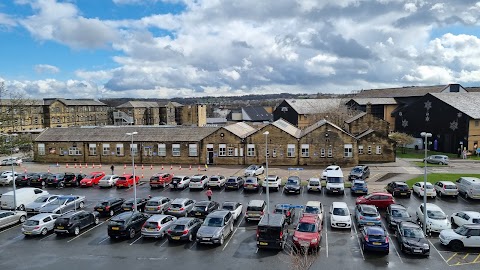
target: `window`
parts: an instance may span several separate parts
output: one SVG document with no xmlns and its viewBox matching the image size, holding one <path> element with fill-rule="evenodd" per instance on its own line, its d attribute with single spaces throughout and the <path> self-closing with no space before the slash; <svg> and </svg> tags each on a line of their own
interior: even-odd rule
<svg viewBox="0 0 480 270">
<path fill-rule="evenodd" d="M 232 147 L 228 147 L 227 150 L 227 155 L 229 156 L 233 156 L 234 150 L 234 148 Z"/>
<path fill-rule="evenodd" d="M 295 145 L 293 144 L 288 144 L 287 147 L 287 157 L 294 157 L 295 155 Z"/>
<path fill-rule="evenodd" d="M 325 156 L 326 152 L 324 148 L 321 148 L 320 154 L 321 155 L 319 156 L 324 158 L 326 155 Z"/>
<path fill-rule="evenodd" d="M 255 145 L 253 144 L 247 144 L 247 156 L 255 156 Z"/>
<path fill-rule="evenodd" d="M 370 156 L 372 153 L 372 146 L 369 145 L 367 148 L 367 149 L 368 152 L 367 152 Z"/>
<path fill-rule="evenodd" d="M 124 154 L 124 148 L 123 144 L 116 144 L 116 155 L 119 156 L 123 156 Z"/>
<path fill-rule="evenodd" d="M 102 146 L 103 150 L 102 152 L 104 156 L 110 155 L 110 144 L 103 144 Z"/>
<path fill-rule="evenodd" d="M 91 156 L 95 156 L 96 154 L 96 144 L 89 144 L 89 155 Z"/>
<path fill-rule="evenodd" d="M 197 144 L 189 144 L 189 156 L 198 156 Z"/>
<path fill-rule="evenodd" d="M 152 156 L 153 154 L 153 148 L 150 146 L 144 146 L 143 150 L 144 152 L 144 156 Z"/>
<path fill-rule="evenodd" d="M 137 144 L 130 144 L 130 154 L 134 156 L 136 156 L 138 152 Z"/>
<path fill-rule="evenodd" d="M 226 144 L 219 144 L 219 154 L 217 155 L 222 156 L 226 156 Z"/>
<path fill-rule="evenodd" d="M 376 148 L 376 154 L 378 155 L 382 154 L 382 147 L 379 145 L 377 145 Z"/>
<path fill-rule="evenodd" d="M 345 144 L 344 147 L 344 157 L 353 157 L 353 148 L 352 144 Z"/>
<path fill-rule="evenodd" d="M 301 157 L 309 157 L 309 144 L 302 144 L 301 147 Z"/>
<path fill-rule="evenodd" d="M 172 144 L 172 156 L 180 156 L 181 152 L 180 151 L 180 144 Z"/>
<path fill-rule="evenodd" d="M 69 155 L 81 155 L 81 150 L 77 147 L 70 147 L 69 150 Z"/>
<path fill-rule="evenodd" d="M 329 147 L 328 150 L 328 155 L 329 159 L 331 157 L 333 157 L 333 151 L 332 147 Z"/>
<path fill-rule="evenodd" d="M 364 155 L 363 149 L 364 151 L 363 145 L 359 145 L 358 148 L 358 154 L 362 155 L 363 153 Z"/>
<path fill-rule="evenodd" d="M 274 159 L 277 155 L 277 152 L 275 147 L 273 150 L 272 148 L 272 157 L 274 157 Z"/>
<path fill-rule="evenodd" d="M 166 156 L 166 144 L 158 144 L 158 156 Z"/>
<path fill-rule="evenodd" d="M 41 143 L 43 144 L 38 144 L 38 154 L 41 155 L 45 155 L 45 144 Z"/>
<path fill-rule="evenodd" d="M 475 120 L 475 125 L 477 128 L 480 124 L 480 121 L 479 120 Z"/>
<path fill-rule="evenodd" d="M 60 156 L 64 156 L 64 151 L 63 147 L 59 147 L 59 154 Z"/>
</svg>

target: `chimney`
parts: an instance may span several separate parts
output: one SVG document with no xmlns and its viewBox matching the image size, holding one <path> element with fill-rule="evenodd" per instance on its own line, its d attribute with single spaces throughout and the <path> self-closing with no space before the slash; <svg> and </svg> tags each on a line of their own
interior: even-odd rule
<svg viewBox="0 0 480 270">
<path fill-rule="evenodd" d="M 367 114 L 371 114 L 371 105 L 372 105 L 369 101 L 366 105 L 366 112 Z"/>
</svg>

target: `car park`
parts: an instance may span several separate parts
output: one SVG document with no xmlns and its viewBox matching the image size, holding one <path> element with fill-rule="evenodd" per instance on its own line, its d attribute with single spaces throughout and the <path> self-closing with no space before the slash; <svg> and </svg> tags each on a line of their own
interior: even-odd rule
<svg viewBox="0 0 480 270">
<path fill-rule="evenodd" d="M 263 181 L 262 182 L 262 186 L 263 190 L 266 190 L 267 184 L 268 181 L 268 184 L 269 190 L 273 189 L 277 191 L 279 191 L 280 188 L 282 184 L 282 181 L 280 177 L 276 175 L 268 175 L 267 177 L 267 181 Z"/>
<path fill-rule="evenodd" d="M 264 167 L 261 165 L 250 165 L 244 172 L 244 176 L 246 177 L 251 176 L 255 176 L 260 175 L 264 173 Z"/>
<path fill-rule="evenodd" d="M 12 211 L 0 210 L 0 229 L 6 227 L 19 223 L 21 223 L 25 222 L 27 215 L 27 213 L 23 211 Z"/>
<path fill-rule="evenodd" d="M 250 176 L 252 177 L 247 177 L 244 184 L 244 190 L 245 192 L 249 191 L 258 192 L 259 190 L 260 180 L 259 178 L 255 176 Z"/>
<path fill-rule="evenodd" d="M 81 210 L 82 211 L 71 212 L 58 217 L 55 221 L 54 226 L 54 231 L 57 235 L 66 234 L 70 234 L 79 235 L 81 230 L 86 228 L 92 225 L 96 225 L 100 223 L 99 216 L 98 212 L 92 212 Z"/>
<path fill-rule="evenodd" d="M 378 208 L 386 208 L 390 205 L 395 203 L 395 201 L 392 195 L 388 193 L 382 192 L 373 192 L 373 193 L 363 196 L 357 198 L 356 200 L 356 204 L 364 204 L 373 205 L 377 207 Z"/>
<path fill-rule="evenodd" d="M 196 238 L 196 242 L 200 244 L 216 244 L 223 245 L 226 237 L 233 233 L 234 228 L 232 215 L 230 211 L 220 210 L 214 212 L 207 215 L 204 222 L 201 226 L 197 232 Z"/>
<path fill-rule="evenodd" d="M 68 186 L 69 187 L 74 186 L 76 187 L 80 185 L 80 180 L 77 179 L 77 175 L 74 173 L 70 172 L 66 172 L 64 175 L 64 181 L 63 179 L 64 186 Z"/>
<path fill-rule="evenodd" d="M 385 220 L 386 218 L 387 227 L 396 229 L 398 223 L 405 221 L 412 221 L 412 218 L 405 207 L 403 205 L 397 204 L 390 204 L 386 209 Z"/>
<path fill-rule="evenodd" d="M 461 226 L 467 224 L 480 224 L 480 213 L 475 211 L 460 211 L 452 214 L 450 219 L 452 226 Z"/>
<path fill-rule="evenodd" d="M 222 205 L 221 210 L 227 210 L 231 212 L 234 220 L 235 222 L 241 215 L 243 210 L 243 206 L 241 203 L 233 201 L 225 201 Z"/>
<path fill-rule="evenodd" d="M 243 187 L 245 180 L 243 177 L 239 176 L 230 176 L 226 181 L 225 187 L 227 188 L 225 189 L 235 189 L 237 190 Z"/>
<path fill-rule="evenodd" d="M 220 206 L 218 202 L 212 201 L 200 201 L 196 202 L 192 209 L 188 212 L 188 216 L 190 217 L 194 217 L 203 219 L 209 214 L 216 210 L 218 210 Z"/>
<path fill-rule="evenodd" d="M 273 213 L 278 214 L 283 214 L 285 217 L 285 219 L 288 224 L 292 224 L 295 219 L 296 212 L 294 206 L 291 204 L 276 204 L 274 209 Z"/>
<path fill-rule="evenodd" d="M 225 176 L 221 175 L 214 175 L 210 177 L 208 181 L 207 186 L 211 188 L 216 188 L 220 189 L 224 187 L 226 183 L 226 179 Z"/>
<path fill-rule="evenodd" d="M 295 194 L 300 194 L 301 192 L 301 181 L 299 177 L 295 176 L 290 176 L 287 180 L 283 189 L 283 193 L 288 194 L 294 193 Z"/>
<path fill-rule="evenodd" d="M 426 185 L 427 186 L 424 186 L 424 182 L 418 182 L 414 184 L 412 188 L 414 193 L 418 196 L 421 197 L 426 196 L 432 198 L 432 199 L 436 197 L 436 193 L 434 187 L 431 183 L 427 182 Z"/>
<path fill-rule="evenodd" d="M 33 202 L 26 205 L 25 207 L 25 211 L 29 214 L 34 214 L 39 213 L 40 209 L 46 205 L 56 200 L 60 195 L 48 194 L 47 195 L 43 195 L 34 200 Z"/>
<path fill-rule="evenodd" d="M 135 199 L 133 198 L 131 198 L 124 201 L 121 207 L 122 209 L 122 211 L 133 211 L 134 209 L 134 203 Z M 136 200 L 136 204 L 137 210 L 138 211 L 144 212 L 146 207 L 147 199 L 143 198 L 138 198 L 137 196 Z"/>
<path fill-rule="evenodd" d="M 32 177 L 36 175 L 36 173 L 22 173 L 24 174 L 19 174 L 15 179 L 15 184 L 17 187 L 24 186 L 22 187 L 29 186 L 30 186 L 30 182 Z"/>
<path fill-rule="evenodd" d="M 202 190 L 206 188 L 208 183 L 208 177 L 207 175 L 199 174 L 195 174 L 197 175 L 193 175 L 190 179 L 189 188 L 191 190 L 197 189 L 201 189 Z"/>
<path fill-rule="evenodd" d="M 18 177 L 19 173 L 14 171 L 15 172 L 10 171 L 6 171 L 0 174 L 0 184 L 4 186 L 6 185 L 10 185 L 13 181 L 14 178 Z"/>
<path fill-rule="evenodd" d="M 287 241 L 288 235 L 288 229 L 287 222 L 283 214 L 270 214 L 264 215 L 260 221 L 257 227 L 256 240 L 257 248 L 262 249 L 276 249 L 283 250 Z"/>
<path fill-rule="evenodd" d="M 248 202 L 247 208 L 245 214 L 245 219 L 247 222 L 255 220 L 259 221 L 262 218 L 266 211 L 266 202 L 263 200 L 252 200 Z"/>
<path fill-rule="evenodd" d="M 173 175 L 174 174 L 166 173 L 158 173 L 150 177 L 150 181 L 149 181 L 151 189 L 160 187 L 164 188 L 168 186 L 172 183 Z"/>
<path fill-rule="evenodd" d="M 98 183 L 105 175 L 105 173 L 103 172 L 93 172 L 89 174 L 86 177 L 80 181 L 80 186 L 83 187 L 91 187 L 98 184 Z"/>
<path fill-rule="evenodd" d="M 165 238 L 164 237 L 169 229 L 170 229 L 172 225 L 177 219 L 176 217 L 169 215 L 156 214 L 149 217 L 143 225 L 141 229 L 141 235 L 144 237 Z"/>
<path fill-rule="evenodd" d="M 3 159 L 0 163 L 1 166 L 12 166 L 12 165 L 16 166 L 20 166 L 22 164 L 23 160 L 21 158 L 17 157 L 8 157 L 10 158 Z"/>
<path fill-rule="evenodd" d="M 450 196 L 455 198 L 458 196 L 459 192 L 457 187 L 453 182 L 449 181 L 439 181 L 434 184 L 434 188 L 436 192 L 437 196 L 441 197 L 446 196 Z"/>
<path fill-rule="evenodd" d="M 172 201 L 170 205 L 164 212 L 166 214 L 171 215 L 177 217 L 186 217 L 188 213 L 192 209 L 195 204 L 195 201 L 191 199 L 187 198 L 177 198 Z"/>
<path fill-rule="evenodd" d="M 94 207 L 94 211 L 96 211 L 104 215 L 114 216 L 114 214 L 121 211 L 122 207 L 123 204 L 125 200 L 122 198 L 107 198 L 97 203 Z"/>
<path fill-rule="evenodd" d="M 388 182 L 386 190 L 394 197 L 403 196 L 405 196 L 409 198 L 411 195 L 411 191 L 407 184 L 405 182 L 399 181 L 394 181 L 389 183 Z"/>
<path fill-rule="evenodd" d="M 39 212 L 42 213 L 49 213 L 62 214 L 67 213 L 71 211 L 76 211 L 83 208 L 85 203 L 85 196 L 65 195 L 57 197 L 57 199 L 44 206 L 40 208 Z"/>
<path fill-rule="evenodd" d="M 49 192 L 38 188 L 26 187 L 16 190 L 15 194 L 11 191 L 5 193 L 0 196 L 0 201 L 1 209 L 16 210 L 15 205 L 18 210 L 24 211 L 26 206 L 27 205 L 35 201 L 40 196 L 49 194 Z"/>
<path fill-rule="evenodd" d="M 366 226 L 382 226 L 381 217 L 376 206 L 363 204 L 358 204 L 355 208 L 355 218 L 357 223 L 359 227 Z"/>
<path fill-rule="evenodd" d="M 480 247 L 480 224 L 466 224 L 454 229 L 446 229 L 441 231 L 439 237 L 441 244 L 450 248 L 454 251 L 459 251 L 464 248 L 467 247 L 477 248 Z"/>
<path fill-rule="evenodd" d="M 40 186 L 42 187 L 46 185 L 46 181 L 50 175 L 53 175 L 50 173 L 46 172 L 43 172 L 33 175 L 30 181 L 30 186 L 34 187 L 36 186 Z"/>
<path fill-rule="evenodd" d="M 119 188 L 123 187 L 128 188 L 139 183 L 140 181 L 140 179 L 138 175 L 135 175 L 135 177 L 131 174 L 122 174 L 124 175 L 120 176 L 116 182 L 116 187 Z"/>
<path fill-rule="evenodd" d="M 348 177 L 348 180 L 353 181 L 351 180 L 359 179 L 364 180 L 370 176 L 370 169 L 368 166 L 364 165 L 359 165 L 357 166 L 353 167 Z"/>
<path fill-rule="evenodd" d="M 379 251 L 388 254 L 389 252 L 389 240 L 385 230 L 380 226 L 365 226 L 360 229 L 361 237 L 360 236 L 361 243 L 361 247 L 363 251 Z"/>
<path fill-rule="evenodd" d="M 329 166 L 325 169 L 323 170 L 321 178 L 322 180 L 326 180 L 328 172 L 331 171 L 341 171 L 341 168 L 339 166 L 335 165 L 331 165 Z"/>
<path fill-rule="evenodd" d="M 311 178 L 308 180 L 307 187 L 307 191 L 310 192 L 321 192 L 322 190 L 321 183 L 319 178 Z"/>
<path fill-rule="evenodd" d="M 327 194 L 344 194 L 345 191 L 344 178 L 342 170 L 337 166 L 338 168 L 335 167 L 335 169 L 327 170 L 326 181 L 326 185 L 325 187 Z"/>
<path fill-rule="evenodd" d="M 332 202 L 329 213 L 330 215 L 330 224 L 332 228 L 346 228 L 350 229 L 352 224 L 351 215 L 347 205 L 345 202 Z"/>
<path fill-rule="evenodd" d="M 430 246 L 428 241 L 425 236 L 421 227 L 417 224 L 411 221 L 399 221 L 396 226 L 396 231 L 395 235 L 397 239 L 400 249 L 403 253 L 428 256 L 430 255 Z"/>
<path fill-rule="evenodd" d="M 126 237 L 132 240 L 142 229 L 143 224 L 147 221 L 150 215 L 144 213 L 138 212 L 123 212 L 111 218 L 109 222 L 107 231 L 110 238 L 115 238 Z"/>
<path fill-rule="evenodd" d="M 426 158 L 423 159 L 423 161 L 431 164 L 448 165 L 449 163 L 449 157 L 445 155 L 431 155 Z"/>
<path fill-rule="evenodd" d="M 368 188 L 367 184 L 364 180 L 360 180 L 356 179 L 354 180 L 353 181 L 350 190 L 351 191 L 351 195 L 364 194 L 368 194 Z"/>
<path fill-rule="evenodd" d="M 436 205 L 431 203 L 427 203 L 426 206 L 427 211 L 426 220 L 426 226 L 427 232 L 434 232 L 438 233 L 443 230 L 451 228 L 451 224 L 446 215 L 441 208 Z M 422 203 L 416 210 L 417 222 L 423 226 L 424 218 L 424 206 Z"/>
<path fill-rule="evenodd" d="M 118 175 L 110 174 L 111 175 L 106 175 L 101 178 L 98 183 L 98 186 L 101 188 L 109 187 L 110 188 L 116 186 L 117 180 L 118 182 L 119 177 Z"/>
<path fill-rule="evenodd" d="M 46 181 L 46 186 L 49 187 L 55 187 L 59 188 L 64 187 L 65 183 L 64 181 L 65 175 L 65 173 L 57 173 L 49 176 Z"/>
<path fill-rule="evenodd" d="M 315 216 L 317 217 L 320 224 L 323 224 L 324 215 L 323 206 L 321 202 L 319 201 L 308 201 L 305 206 L 302 213 L 302 216 Z"/>
<path fill-rule="evenodd" d="M 196 238 L 197 232 L 203 222 L 201 219 L 188 217 L 182 217 L 173 222 L 173 223 L 167 231 L 167 237 L 169 242 L 180 241 L 186 241 L 193 242 Z"/>
<path fill-rule="evenodd" d="M 23 223 L 22 228 L 22 233 L 27 236 L 36 235 L 47 235 L 49 231 L 53 231 L 55 221 L 59 215 L 50 213 L 42 213 L 36 215 L 29 218 Z"/>
<path fill-rule="evenodd" d="M 320 248 L 321 234 L 321 224 L 316 216 L 304 216 L 301 217 L 295 230 L 292 237 L 294 246 L 298 249 L 306 251 L 309 250 L 313 250 L 318 252 Z"/>
<path fill-rule="evenodd" d="M 163 196 L 157 196 L 150 198 L 146 203 L 146 204 L 144 208 L 145 212 L 151 214 L 160 214 L 164 212 L 169 208 L 171 203 L 171 199 Z"/>
<path fill-rule="evenodd" d="M 480 179 L 475 177 L 460 177 L 456 182 L 457 187 L 459 192 L 459 194 L 463 195 L 466 199 L 480 199 Z"/>
<path fill-rule="evenodd" d="M 173 178 L 172 176 L 172 181 L 170 185 L 170 188 L 173 190 L 180 189 L 184 189 L 188 187 L 189 187 L 190 181 L 190 177 L 186 176 L 174 176 Z"/>
</svg>

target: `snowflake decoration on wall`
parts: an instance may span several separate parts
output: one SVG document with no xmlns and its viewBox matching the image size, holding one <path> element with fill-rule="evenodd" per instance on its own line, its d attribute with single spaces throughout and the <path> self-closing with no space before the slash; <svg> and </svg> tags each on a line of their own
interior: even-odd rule
<svg viewBox="0 0 480 270">
<path fill-rule="evenodd" d="M 460 118 L 462 117 L 462 113 L 460 111 L 458 114 L 457 112 L 457 117 Z"/>
<path fill-rule="evenodd" d="M 425 117 L 425 121 L 428 122 L 429 122 L 430 119 L 428 115 Z"/>
<path fill-rule="evenodd" d="M 427 111 L 431 109 L 432 107 L 432 103 L 428 100 L 423 104 L 426 106 L 424 106 Z"/>
<path fill-rule="evenodd" d="M 404 119 L 406 120 L 402 120 L 402 127 L 406 128 L 407 126 L 408 128 L 408 120 Z"/>
<path fill-rule="evenodd" d="M 458 123 L 455 119 L 455 121 L 450 122 L 450 129 L 452 129 L 452 131 L 456 131 L 454 130 L 458 129 Z"/>
<path fill-rule="evenodd" d="M 399 116 L 403 116 L 403 113 L 401 112 L 399 112 Z"/>
</svg>

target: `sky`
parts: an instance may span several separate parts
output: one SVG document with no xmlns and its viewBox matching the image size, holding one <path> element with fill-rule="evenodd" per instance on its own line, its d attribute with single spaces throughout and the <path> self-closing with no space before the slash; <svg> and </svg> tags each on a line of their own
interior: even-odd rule
<svg viewBox="0 0 480 270">
<path fill-rule="evenodd" d="M 223 0 L 2 0 L 0 4 L 0 81 L 10 93 L 18 93 L 33 98 L 59 97 L 66 98 L 158 98 L 220 96 L 233 96 L 249 94 L 296 93 L 348 93 L 355 90 L 420 85 L 440 85 L 459 82 L 462 86 L 480 86 L 480 1 L 457 0 L 453 1 L 399 0 Z"/>
</svg>

